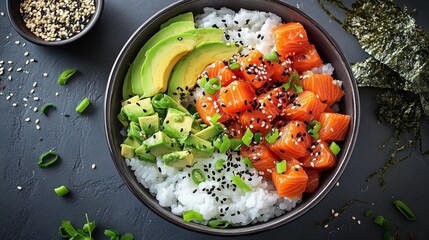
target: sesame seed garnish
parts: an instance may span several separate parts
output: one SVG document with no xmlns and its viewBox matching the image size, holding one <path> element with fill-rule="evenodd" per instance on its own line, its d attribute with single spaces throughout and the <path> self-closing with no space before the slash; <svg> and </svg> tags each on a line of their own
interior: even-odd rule
<svg viewBox="0 0 429 240">
<path fill-rule="evenodd" d="M 91 166 L 92 169 L 95 169 L 96 167 L 95 163 L 94 165 L 93 163 Z"/>
<path fill-rule="evenodd" d="M 26 122 L 30 122 L 32 120 L 29 118 L 25 118 L 25 119 Z"/>
<path fill-rule="evenodd" d="M 43 73 L 43 76 L 46 77 L 48 76 L 48 73 L 44 72 L 46 73 Z"/>
<path fill-rule="evenodd" d="M 22 186 L 19 186 L 18 184 L 17 188 L 18 190 L 22 190 Z"/>
<path fill-rule="evenodd" d="M 33 85 L 33 87 L 36 87 L 38 83 L 36 82 L 34 82 Z"/>
<path fill-rule="evenodd" d="M 34 97 L 33 99 L 34 101 L 38 101 L 39 99 L 39 97 Z"/>
<path fill-rule="evenodd" d="M 36 125 L 36 129 L 39 130 L 40 130 L 41 127 L 38 125 Z"/>
<path fill-rule="evenodd" d="M 33 109 L 34 112 L 37 112 L 38 110 L 37 106 L 36 108 L 35 106 Z"/>
<path fill-rule="evenodd" d="M 24 56 L 28 56 L 29 54 L 29 52 L 25 52 L 24 55 Z"/>
</svg>

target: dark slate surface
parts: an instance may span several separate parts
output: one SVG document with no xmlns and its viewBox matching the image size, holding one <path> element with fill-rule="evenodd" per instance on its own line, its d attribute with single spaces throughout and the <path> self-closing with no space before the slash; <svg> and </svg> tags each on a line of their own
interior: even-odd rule
<svg viewBox="0 0 429 240">
<path fill-rule="evenodd" d="M 103 98 L 108 75 L 116 56 L 125 42 L 137 27 L 155 12 L 173 2 L 172 0 L 143 1 L 135 0 L 106 0 L 103 15 L 93 31 L 78 42 L 64 47 L 41 47 L 29 43 L 15 33 L 8 22 L 4 0 L 0 4 L 0 12 L 4 12 L 6 16 L 0 16 L 0 60 L 4 61 L 5 73 L 0 78 L 0 85 L 5 87 L 0 98 L 0 239 L 60 239 L 57 230 L 62 219 L 67 219 L 79 226 L 83 225 L 85 212 L 97 222 L 96 239 L 107 239 L 102 234 L 103 229 L 112 228 L 122 233 L 131 232 L 139 239 L 217 239 L 221 238 L 188 231 L 171 224 L 150 211 L 134 197 L 125 185 L 114 167 L 107 148 L 103 130 Z M 382 230 L 362 215 L 365 209 L 370 208 L 389 219 L 393 226 L 400 224 L 401 239 L 407 239 L 411 231 L 416 239 L 429 239 L 427 199 L 429 195 L 429 160 L 416 153 L 409 159 L 392 168 L 387 175 L 387 189 L 382 193 L 374 180 L 368 183 L 364 180 L 368 174 L 382 165 L 388 159 L 388 150 L 380 151 L 377 146 L 389 136 L 390 131 L 387 126 L 378 124 L 374 116 L 375 107 L 373 98 L 378 92 L 370 89 L 360 89 L 362 114 L 359 137 L 350 162 L 340 181 L 340 186 L 335 188 L 319 205 L 297 220 L 280 228 L 265 233 L 244 237 L 248 239 L 381 239 Z M 321 10 L 315 1 L 288 1 L 301 8 L 325 27 L 337 41 L 350 62 L 362 60 L 365 56 L 353 37 L 347 34 Z M 360 199 L 371 204 L 355 203 L 345 213 L 332 221 L 327 229 L 316 226 L 315 222 L 330 216 L 332 209 L 338 210 L 351 199 Z M 429 30 L 429 18 L 425 12 L 429 7 L 428 1 L 404 1 L 411 8 L 416 8 L 417 23 Z M 414 210 L 419 220 L 413 223 L 407 222 L 394 208 L 391 202 L 395 199 L 402 199 Z M 42 169 L 36 165 L 38 155 L 51 149 L 57 151 L 62 159 L 50 168 Z M 56 79 L 60 72 L 69 67 L 77 67 L 80 73 L 73 77 L 66 86 L 58 86 Z M 83 115 L 77 114 L 74 108 L 86 95 L 93 103 Z M 65 198 L 57 197 L 52 189 L 64 184 L 73 192 Z M 47 103 L 54 103 L 58 108 L 47 117 L 40 114 L 40 107 Z M 424 140 L 428 141 L 428 129 L 426 125 L 423 131 Z M 35 128 L 35 119 L 40 119 L 40 131 Z M 30 93 L 34 82 L 38 82 L 34 95 Z M 31 58 L 37 59 L 38 63 L 24 64 Z M 8 72 L 8 61 L 12 61 L 13 72 Z M 27 107 L 24 107 L 23 97 L 28 97 Z M 10 100 L 5 99 L 10 93 L 14 93 Z M 6 80 L 9 75 L 14 76 L 12 81 Z M 351 216 L 361 221 L 360 226 Z M 20 66 L 25 72 L 16 72 Z M 24 57 L 26 50 L 31 55 Z M 40 101 L 32 100 L 36 95 Z M 38 106 L 38 113 L 32 110 Z M 90 168 L 92 164 L 96 165 L 95 169 Z M 23 121 L 28 117 L 30 122 Z M 48 77 L 42 75 L 46 72 Z"/>
</svg>

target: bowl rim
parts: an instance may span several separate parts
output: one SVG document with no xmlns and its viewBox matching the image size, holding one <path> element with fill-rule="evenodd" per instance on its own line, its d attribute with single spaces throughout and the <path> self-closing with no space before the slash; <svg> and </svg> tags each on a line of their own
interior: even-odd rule
<svg viewBox="0 0 429 240">
<path fill-rule="evenodd" d="M 154 203 L 147 198 L 142 197 L 137 190 L 133 188 L 133 182 L 125 176 L 116 160 L 117 156 L 114 149 L 113 142 L 113 134 L 111 128 L 113 123 L 110 118 L 111 114 L 111 102 L 113 91 L 114 78 L 118 71 L 120 63 L 123 61 L 127 51 L 135 40 L 141 33 L 147 27 L 160 16 L 184 4 L 201 1 L 199 0 L 180 0 L 163 8 L 155 13 L 140 25 L 128 39 L 119 53 L 112 67 L 107 84 L 104 102 L 104 121 L 105 135 L 110 153 L 115 166 L 119 174 L 130 190 L 145 206 L 162 218 L 173 224 L 181 227 L 185 229 L 212 235 L 234 236 L 254 234 L 277 228 L 298 218 L 312 209 L 325 198 L 335 185 L 343 173 L 351 157 L 357 138 L 360 121 L 360 104 L 358 88 L 351 70 L 349 63 L 336 42 L 322 26 L 315 20 L 298 8 L 280 0 L 265 0 L 263 1 L 279 4 L 294 11 L 307 20 L 317 28 L 334 48 L 340 57 L 341 64 L 343 64 L 350 79 L 352 100 L 352 112 L 353 116 L 350 129 L 349 130 L 351 135 L 349 144 L 342 150 L 345 151 L 343 160 L 333 174 L 332 178 L 328 180 L 324 188 L 315 195 L 297 212 L 289 212 L 287 218 L 283 219 L 285 215 L 279 217 L 273 218 L 266 222 L 261 222 L 255 225 L 248 225 L 240 227 L 221 229 L 216 229 L 200 224 L 184 222 L 182 219 L 165 208 L 160 206 L 158 202 Z M 137 181 L 133 175 L 134 179 L 139 184 L 139 188 L 145 188 L 141 183 Z"/>
<path fill-rule="evenodd" d="M 21 28 L 17 23 L 18 20 L 23 22 L 22 18 L 18 19 L 13 12 L 11 2 L 17 0 L 6 0 L 6 7 L 8 15 L 8 18 L 12 26 L 17 33 L 25 39 L 35 44 L 45 46 L 58 46 L 67 44 L 75 41 L 79 39 L 88 33 L 95 25 L 102 14 L 104 6 L 104 0 L 94 0 L 96 7 L 94 14 L 91 16 L 90 20 L 81 32 L 74 35 L 70 38 L 58 41 L 46 41 L 39 37 L 30 35 L 25 32 Z"/>
</svg>

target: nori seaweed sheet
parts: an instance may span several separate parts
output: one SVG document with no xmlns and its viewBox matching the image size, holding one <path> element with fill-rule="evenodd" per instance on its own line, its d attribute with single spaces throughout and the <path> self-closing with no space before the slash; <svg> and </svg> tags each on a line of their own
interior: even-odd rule
<svg viewBox="0 0 429 240">
<path fill-rule="evenodd" d="M 429 92 L 429 37 L 420 27 L 415 24 L 415 20 L 410 16 L 406 10 L 401 10 L 396 4 L 389 0 L 358 0 L 352 5 L 352 9 L 346 13 L 346 18 L 343 23 L 343 28 L 347 31 L 355 36 L 363 49 L 376 59 L 390 68 L 399 74 L 404 82 L 403 90 L 416 93 Z"/>
</svg>

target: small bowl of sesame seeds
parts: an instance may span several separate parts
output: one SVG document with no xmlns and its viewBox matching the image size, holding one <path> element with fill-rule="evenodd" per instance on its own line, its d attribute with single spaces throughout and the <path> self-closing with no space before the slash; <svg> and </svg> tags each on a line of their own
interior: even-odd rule
<svg viewBox="0 0 429 240">
<path fill-rule="evenodd" d="M 7 7 L 9 19 L 13 27 L 22 37 L 31 42 L 39 45 L 52 46 L 63 45 L 74 41 L 80 38 L 88 32 L 89 32 L 101 15 L 103 7 L 104 0 L 19 0 L 7 0 Z"/>
</svg>

